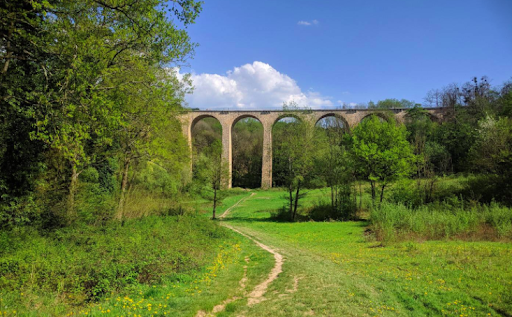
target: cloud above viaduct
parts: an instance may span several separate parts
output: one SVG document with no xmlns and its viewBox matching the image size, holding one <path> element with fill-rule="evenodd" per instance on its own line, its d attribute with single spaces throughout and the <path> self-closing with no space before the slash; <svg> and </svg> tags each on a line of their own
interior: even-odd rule
<svg viewBox="0 0 512 317">
<path fill-rule="evenodd" d="M 307 106 L 315 109 L 332 108 L 334 103 L 328 98 L 315 91 L 303 91 L 293 79 L 287 75 L 279 72 L 270 65 L 256 60 L 251 64 L 246 64 L 228 71 L 224 75 L 214 74 L 190 74 L 195 91 L 186 98 L 190 108 L 195 108 L 217 110 L 225 109 L 238 110 L 265 109 L 281 109 L 284 102 L 294 101 L 301 106 Z"/>
</svg>

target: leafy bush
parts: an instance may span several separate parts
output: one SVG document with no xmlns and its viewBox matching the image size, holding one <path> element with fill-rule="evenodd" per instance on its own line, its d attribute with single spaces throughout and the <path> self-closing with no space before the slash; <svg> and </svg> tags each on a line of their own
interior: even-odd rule
<svg viewBox="0 0 512 317">
<path fill-rule="evenodd" d="M 333 207 L 328 203 L 330 202 L 320 202 L 309 208 L 308 207 L 307 213 L 308 217 L 312 220 L 317 221 L 324 221 L 333 219 L 337 219 L 336 214 L 337 214 L 334 210 L 333 212 Z"/>
<path fill-rule="evenodd" d="M 139 172 L 140 173 L 135 174 L 134 180 L 140 187 L 144 187 L 148 191 L 158 194 L 162 194 L 168 197 L 172 197 L 178 194 L 179 190 L 181 186 L 180 178 L 173 175 L 167 171 L 167 170 L 153 162 L 149 161 L 143 167 Z"/>
<path fill-rule="evenodd" d="M 80 183 L 78 192 L 76 196 L 75 208 L 77 209 L 77 213 L 79 217 L 79 220 L 88 224 L 101 224 L 111 219 L 116 206 L 118 202 L 115 198 L 115 196 L 111 194 L 102 187 L 100 183 L 96 182 L 94 183 Z"/>
<path fill-rule="evenodd" d="M 422 204 L 424 196 L 422 191 L 418 190 L 415 180 L 407 179 L 402 179 L 394 184 L 389 194 L 388 199 L 391 203 L 402 204 L 407 206 L 416 207 Z"/>
<path fill-rule="evenodd" d="M 306 209 L 304 214 L 311 220 L 317 221 L 336 220 L 355 220 L 356 204 L 351 195 L 345 195 L 346 199 L 337 199 L 337 206 L 333 207 L 330 200 L 325 199 L 317 201 L 313 206 Z"/>
</svg>

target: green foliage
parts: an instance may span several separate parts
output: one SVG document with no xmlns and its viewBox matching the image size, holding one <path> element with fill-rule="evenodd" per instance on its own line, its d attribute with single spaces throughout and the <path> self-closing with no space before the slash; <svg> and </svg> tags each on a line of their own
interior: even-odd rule
<svg viewBox="0 0 512 317">
<path fill-rule="evenodd" d="M 497 113 L 499 115 L 508 117 L 512 117 L 512 82 L 508 81 L 510 82 L 505 83 L 504 87 L 502 88 L 501 97 L 500 97 L 497 102 L 499 111 L 498 109 Z"/>
<path fill-rule="evenodd" d="M 217 246 L 228 238 L 226 230 L 212 223 L 203 217 L 176 216 L 174 217 L 148 217 L 143 220 L 127 221 L 123 227 L 115 223 L 100 227 L 83 226 L 57 230 L 48 235 L 41 235 L 37 231 L 27 228 L 0 234 L 0 296 L 21 292 L 26 295 L 17 298 L 16 306 L 29 305 L 30 309 L 35 309 L 39 302 L 26 302 L 31 298 L 58 297 L 62 293 L 66 294 L 64 301 L 74 305 L 81 305 L 128 286 L 142 283 L 151 284 L 170 276 L 185 276 L 211 262 L 218 250 Z"/>
<path fill-rule="evenodd" d="M 410 108 L 415 107 L 416 104 L 412 101 L 411 101 L 404 99 L 399 100 L 397 99 L 392 98 L 390 99 L 386 99 L 378 101 L 376 104 L 374 102 L 370 101 L 368 104 L 368 108 L 387 109 L 392 109 L 397 108 L 395 109 L 404 108 Z"/>
<path fill-rule="evenodd" d="M 194 175 L 195 181 L 199 186 L 201 192 L 204 196 L 203 197 L 211 201 L 213 205 L 212 214 L 212 219 L 216 219 L 216 210 L 218 202 L 222 200 L 224 194 L 220 189 L 225 186 L 225 182 L 230 175 L 227 166 L 222 159 L 222 144 L 220 140 L 215 140 L 211 145 L 203 149 L 202 153 L 195 157 L 194 166 Z"/>
<path fill-rule="evenodd" d="M 222 127 L 219 121 L 213 118 L 208 117 L 202 119 L 195 124 L 192 128 L 193 150 L 194 154 L 198 155 L 198 154 L 202 153 L 204 149 L 212 145 L 215 140 L 221 140 L 222 136 Z"/>
<path fill-rule="evenodd" d="M 431 239 L 437 239 L 460 238 L 472 240 L 487 240 L 512 239 L 512 210 L 494 203 L 489 205 L 479 205 L 468 208 L 464 208 L 464 202 L 455 198 L 446 202 L 427 205 L 414 208 L 399 204 L 384 203 L 381 207 L 373 209 L 371 213 L 371 223 L 378 239 L 386 241 L 406 238 Z"/>
<path fill-rule="evenodd" d="M 0 172 L 1 204 L 6 206 L 35 191 L 41 172 L 52 168 L 59 177 L 50 181 L 55 190 L 45 190 L 45 194 L 59 196 L 62 201 L 67 196 L 66 217 L 69 223 L 77 219 L 75 198 L 78 188 L 78 176 L 89 167 L 98 167 L 105 158 L 120 155 L 125 171 L 131 167 L 127 162 L 136 163 L 142 160 L 165 159 L 177 170 L 177 162 L 183 164 L 186 143 L 181 136 L 181 126 L 173 119 L 175 110 L 179 110 L 189 84 L 188 77 L 178 80 L 176 73 L 166 68 L 183 62 L 192 54 L 195 46 L 190 40 L 186 31 L 175 25 L 174 16 L 184 25 L 192 24 L 201 9 L 201 3 L 191 0 L 179 1 L 170 8 L 171 14 L 166 14 L 167 2 L 162 0 L 142 1 L 109 1 L 28 1 L 6 2 L 0 6 L 1 47 L 5 48 L 0 54 L 2 65 L 0 91 L 0 119 L 6 123 L 0 130 L 0 141 L 8 146 L 0 151 Z M 121 181 L 121 207 L 127 182 Z M 109 183 L 110 177 L 102 179 L 103 185 Z M 111 191 L 115 188 L 108 184 Z"/>
<path fill-rule="evenodd" d="M 410 175 L 415 158 L 410 145 L 407 141 L 407 132 L 405 126 L 398 126 L 393 120 L 381 122 L 376 116 L 372 116 L 369 120 L 365 120 L 354 129 L 352 140 L 352 151 L 358 174 L 370 181 L 372 192 L 372 199 L 375 200 L 376 196 L 376 187 L 378 182 L 381 188 L 380 201 L 382 202 L 385 187 L 391 182 L 403 177 Z"/>
<path fill-rule="evenodd" d="M 508 118 L 500 118 L 497 120 L 491 116 L 487 116 L 479 121 L 476 135 L 476 139 L 470 150 L 469 154 L 472 159 L 472 162 L 475 169 L 483 172 L 500 174 L 506 172 L 510 166 L 509 160 L 512 155 L 512 119 Z"/>
<path fill-rule="evenodd" d="M 473 180 L 469 187 L 482 196 L 478 198 L 488 202 L 494 199 L 512 206 L 512 201 L 511 197 L 512 193 L 512 123 L 510 118 L 501 118 L 495 119 L 489 115 L 478 122 L 478 127 L 474 142 L 469 152 L 468 157 L 471 163 L 472 169 L 483 176 Z M 476 183 L 480 180 L 480 184 Z"/>
<path fill-rule="evenodd" d="M 273 167 L 276 166 L 275 182 L 284 186 L 288 192 L 285 197 L 291 221 L 295 221 L 300 200 L 305 194 L 303 189 L 308 183 L 312 175 L 314 163 L 314 155 L 317 150 L 317 144 L 315 141 L 315 133 L 314 126 L 309 122 L 300 118 L 297 114 L 298 109 L 296 105 L 292 103 L 283 107 L 284 111 L 289 111 L 288 117 L 294 119 L 275 123 L 273 130 L 273 142 L 272 146 L 273 160 Z"/>
<path fill-rule="evenodd" d="M 133 180 L 133 184 L 139 186 L 149 192 L 171 198 L 179 195 L 181 187 L 179 176 L 173 174 L 157 163 L 152 161 L 147 161 L 139 166 L 138 170 L 134 171 Z"/>
<path fill-rule="evenodd" d="M 475 127 L 473 122 L 469 122 L 464 118 L 465 114 L 463 113 L 457 113 L 458 120 L 454 121 L 449 121 L 442 124 L 435 132 L 434 140 L 438 143 L 446 148 L 450 155 L 453 167 L 453 171 L 455 173 L 464 171 L 468 169 L 468 155 L 471 147 L 474 142 L 476 133 Z"/>
<path fill-rule="evenodd" d="M 247 118 L 239 121 L 233 126 L 232 137 L 232 151 L 233 187 L 253 188 L 257 188 L 261 187 L 262 158 L 263 152 L 263 126 L 258 120 L 251 118 Z"/>
<path fill-rule="evenodd" d="M 315 155 L 315 173 L 324 181 L 326 186 L 330 188 L 330 212 L 326 211 L 327 206 L 318 205 L 315 210 L 310 212 L 310 216 L 315 220 L 335 219 L 338 220 L 351 220 L 355 219 L 356 206 L 354 182 L 355 180 L 354 161 L 350 153 L 350 137 L 347 133 L 348 129 L 343 126 L 343 122 L 336 118 L 332 118 L 331 122 L 327 122 L 325 127 L 317 127 L 315 133 L 317 148 Z"/>
</svg>

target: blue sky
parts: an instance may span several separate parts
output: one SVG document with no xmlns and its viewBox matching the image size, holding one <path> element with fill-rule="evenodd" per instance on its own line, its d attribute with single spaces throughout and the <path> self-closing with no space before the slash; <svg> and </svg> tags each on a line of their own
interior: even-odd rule
<svg viewBox="0 0 512 317">
<path fill-rule="evenodd" d="M 333 108 L 342 103 L 361 103 L 389 98 L 403 98 L 422 103 L 427 91 L 455 82 L 460 83 L 468 81 L 473 77 L 487 75 L 494 86 L 512 78 L 512 0 L 424 0 L 324 1 L 300 0 L 248 1 L 206 0 L 199 18 L 188 30 L 193 41 L 199 44 L 194 59 L 190 60 L 190 68 L 183 68 L 180 72 L 192 72 L 195 89 L 194 94 L 188 98 L 189 106 L 205 109 L 266 109 L 279 108 L 283 102 L 292 100 L 314 108 Z"/>
</svg>

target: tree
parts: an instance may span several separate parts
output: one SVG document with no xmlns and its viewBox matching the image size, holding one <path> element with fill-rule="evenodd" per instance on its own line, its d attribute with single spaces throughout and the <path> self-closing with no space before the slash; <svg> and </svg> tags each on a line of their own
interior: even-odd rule
<svg viewBox="0 0 512 317">
<path fill-rule="evenodd" d="M 497 119 L 491 116 L 487 116 L 479 121 L 476 137 L 475 141 L 469 152 L 469 157 L 472 164 L 472 170 L 486 176 L 487 182 L 482 178 L 477 185 L 476 191 L 485 197 L 477 197 L 489 200 L 496 199 L 512 206 L 512 118 L 502 117 Z"/>
<path fill-rule="evenodd" d="M 374 102 L 370 101 L 368 104 L 368 108 L 383 109 L 407 108 L 411 108 L 417 105 L 417 104 L 412 101 L 411 101 L 404 99 L 399 100 L 394 98 L 392 99 L 386 99 L 378 101 L 376 104 Z"/>
<path fill-rule="evenodd" d="M 434 134 L 438 126 L 437 123 L 433 122 L 429 116 L 428 112 L 424 109 L 419 107 L 415 107 L 408 110 L 405 123 L 408 133 L 408 139 L 413 148 L 413 152 L 416 156 L 416 170 L 417 184 L 418 188 L 424 195 L 423 201 L 428 202 L 432 200 L 434 190 L 436 186 L 437 180 L 436 173 L 446 173 L 450 162 L 450 156 L 445 147 L 434 140 Z"/>
<path fill-rule="evenodd" d="M 166 67 L 179 66 L 191 55 L 195 46 L 190 40 L 186 31 L 175 24 L 176 19 L 185 27 L 194 21 L 201 9 L 201 3 L 193 0 L 172 1 L 171 7 L 165 0 L 98 0 L 76 1 L 67 0 L 63 1 L 34 1 L 4 2 L 0 5 L 2 36 L 0 56 L 3 65 L 1 91 L 2 109 L 7 106 L 1 115 L 6 118 L 18 112 L 17 118 L 23 122 L 23 137 L 47 147 L 53 154 L 62 157 L 68 177 L 67 219 L 71 221 L 76 217 L 74 210 L 74 199 L 80 173 L 94 163 L 99 154 L 111 149 L 123 130 L 125 139 L 139 136 L 130 125 L 139 125 L 141 117 L 153 119 L 157 116 L 171 114 L 153 110 L 164 107 L 162 103 L 156 104 L 154 108 L 142 107 L 152 95 L 166 95 L 162 102 L 172 100 L 171 105 L 178 107 L 184 87 L 177 84 L 176 75 L 170 71 L 165 77 Z"/>
<path fill-rule="evenodd" d="M 216 219 L 216 210 L 218 202 L 222 200 L 220 193 L 223 180 L 227 178 L 229 174 L 227 165 L 222 160 L 222 144 L 220 140 L 215 140 L 212 144 L 204 149 L 196 158 L 194 172 L 196 181 L 203 185 L 203 187 L 207 192 L 206 196 L 213 203 L 212 212 L 212 220 Z"/>
<path fill-rule="evenodd" d="M 129 172 L 131 166 L 140 162 L 158 159 L 165 165 L 172 161 L 176 164 L 184 164 L 187 159 L 184 155 L 179 155 L 186 153 L 187 146 L 185 140 L 180 132 L 180 126 L 175 116 L 175 112 L 179 110 L 183 101 L 187 82 L 183 83 L 167 70 L 146 72 L 140 70 L 138 80 L 145 83 L 146 89 L 139 89 L 138 85 L 134 86 L 128 85 L 123 85 L 119 88 L 120 92 L 120 100 L 123 110 L 120 116 L 120 124 L 115 134 L 118 150 L 122 164 L 121 190 L 116 218 L 122 220 Z"/>
<path fill-rule="evenodd" d="M 273 158 L 274 156 L 273 166 L 277 167 L 278 174 L 276 178 L 285 186 L 288 192 L 286 198 L 290 220 L 295 221 L 300 199 L 305 196 L 302 191 L 313 169 L 314 157 L 316 142 L 314 136 L 314 124 L 300 118 L 300 109 L 293 103 L 284 107 L 284 111 L 289 113 L 292 119 L 275 125 L 274 129 Z"/>
<path fill-rule="evenodd" d="M 233 149 L 233 164 L 232 168 L 233 172 L 233 186 L 252 188 L 259 188 L 261 185 L 262 159 L 263 143 L 263 126 L 259 121 L 253 118 L 248 118 L 238 121 L 233 127 L 232 139 Z"/>
<path fill-rule="evenodd" d="M 321 126 L 316 128 L 316 137 L 318 146 L 316 154 L 317 159 L 314 164 L 320 167 L 320 172 L 330 190 L 330 194 L 332 213 L 333 218 L 346 220 L 350 220 L 354 218 L 356 203 L 352 185 L 355 179 L 353 162 L 347 149 L 346 139 L 347 133 L 347 128 L 340 119 L 333 117 L 324 118 Z"/>
<path fill-rule="evenodd" d="M 36 187 L 36 180 L 45 167 L 44 161 L 47 156 L 47 149 L 44 142 L 31 140 L 30 133 L 34 130 L 35 122 L 34 113 L 37 109 L 38 94 L 45 86 L 49 85 L 48 69 L 54 65 L 54 61 L 50 59 L 45 49 L 49 38 L 45 16 L 47 10 L 56 1 L 38 1 L 21 0 L 17 1 L 1 1 L 0 6 L 0 184 L 0 214 L 6 212 L 1 216 L 5 221 L 0 221 L 0 226 L 24 223 L 29 221 L 36 208 L 28 203 L 34 197 L 30 197 Z M 22 206 L 31 205 L 28 209 Z"/>
<path fill-rule="evenodd" d="M 487 117 L 479 121 L 476 139 L 470 151 L 470 156 L 474 165 L 475 170 L 485 173 L 491 173 L 499 175 L 508 174 L 506 169 L 510 164 L 510 158 L 512 155 L 512 127 L 510 118 L 502 118 L 496 119 L 488 115 Z"/>
<path fill-rule="evenodd" d="M 204 149 L 210 146 L 216 140 L 220 140 L 222 137 L 222 127 L 219 121 L 214 118 L 208 117 L 198 121 L 192 128 L 193 144 L 192 143 L 194 153 L 197 154 L 202 153 Z"/>
<path fill-rule="evenodd" d="M 453 118 L 439 125 L 434 131 L 433 141 L 434 141 L 444 147 L 449 153 L 452 169 L 455 173 L 469 170 L 469 152 L 474 142 L 476 135 L 475 123 L 473 123 L 467 112 L 462 107 L 461 109 L 457 106 L 457 110 Z"/>
<path fill-rule="evenodd" d="M 425 101 L 425 105 L 429 107 L 442 107 L 449 108 L 453 110 L 458 105 L 462 105 L 463 100 L 460 88 L 457 84 L 452 84 L 440 89 L 434 89 L 429 91 L 424 99 Z"/>
<path fill-rule="evenodd" d="M 352 139 L 352 150 L 357 172 L 371 183 L 372 200 L 375 204 L 377 186 L 380 186 L 380 202 L 382 202 L 385 188 L 393 181 L 399 178 L 410 175 L 415 158 L 411 147 L 407 139 L 407 132 L 405 126 L 396 124 L 395 120 L 385 121 L 381 121 L 374 115 L 368 120 L 364 120 L 354 129 Z"/>
</svg>

